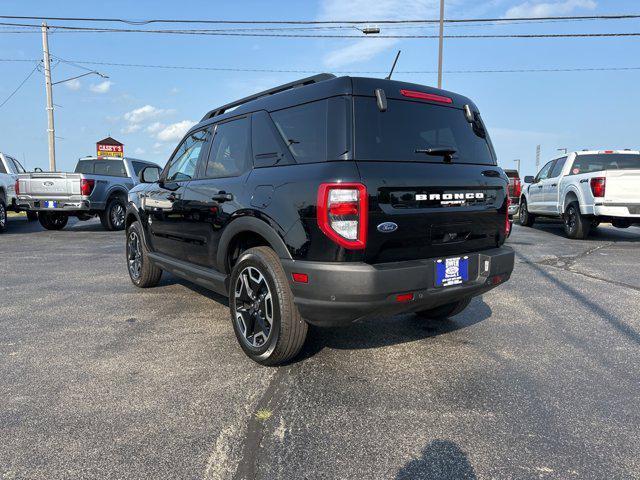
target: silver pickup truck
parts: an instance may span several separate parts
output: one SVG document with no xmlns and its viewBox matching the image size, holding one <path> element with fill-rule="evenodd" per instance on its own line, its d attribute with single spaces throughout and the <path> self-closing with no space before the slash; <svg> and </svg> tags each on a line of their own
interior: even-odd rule
<svg viewBox="0 0 640 480">
<path fill-rule="evenodd" d="M 17 204 L 19 209 L 29 212 L 38 212 L 38 219 L 44 228 L 50 230 L 60 230 L 66 226 L 69 216 L 74 216 L 83 221 L 99 215 L 103 227 L 108 230 L 124 230 L 126 204 L 128 191 L 139 183 L 138 174 L 147 167 L 161 169 L 154 163 L 132 158 L 108 158 L 84 157 L 79 160 L 74 173 L 54 172 L 37 172 L 18 175 Z"/>
</svg>

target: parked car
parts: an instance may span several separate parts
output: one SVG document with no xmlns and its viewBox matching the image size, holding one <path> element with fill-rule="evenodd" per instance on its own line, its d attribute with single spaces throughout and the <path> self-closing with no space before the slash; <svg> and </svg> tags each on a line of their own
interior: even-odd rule
<svg viewBox="0 0 640 480">
<path fill-rule="evenodd" d="M 17 185 L 18 207 L 29 212 L 38 212 L 38 218 L 42 226 L 49 230 L 60 230 L 66 226 L 69 216 L 75 216 L 81 220 L 88 220 L 97 215 L 106 230 L 123 230 L 125 226 L 125 214 L 127 194 L 132 187 L 139 183 L 138 176 L 141 170 L 148 167 L 161 170 L 156 164 L 134 158 L 84 157 L 77 162 L 75 173 L 53 172 L 37 172 L 20 175 Z"/>
<path fill-rule="evenodd" d="M 583 239 L 587 237 L 591 228 L 601 223 L 609 223 L 618 228 L 627 228 L 633 224 L 640 224 L 640 151 L 615 150 L 593 151 L 585 150 L 570 153 L 550 161 L 539 171 L 536 177 L 525 177 L 525 182 L 529 184 L 522 192 L 519 220 L 523 226 L 532 226 L 537 217 L 563 218 L 565 231 L 568 238 Z"/>
<path fill-rule="evenodd" d="M 522 191 L 522 186 L 520 176 L 518 170 L 512 169 L 506 169 L 505 172 L 509 180 L 509 184 L 508 188 L 510 200 L 509 214 L 514 216 L 517 215 Z"/>
<path fill-rule="evenodd" d="M 515 253 L 503 245 L 507 228 L 507 178 L 497 164 L 493 147 L 476 106 L 467 97 L 425 86 L 382 79 L 339 77 L 322 74 L 268 90 L 210 111 L 180 142 L 158 179 L 154 172 L 141 171 L 142 183 L 129 192 L 126 258 L 131 281 L 140 288 L 156 286 L 164 269 L 228 297 L 234 331 L 244 352 L 257 363 L 276 365 L 295 357 L 305 341 L 308 324 L 324 326 L 346 324 L 372 315 L 415 312 L 423 318 L 442 319 L 462 312 L 475 297 L 510 279 Z"/>
<path fill-rule="evenodd" d="M 18 211 L 15 192 L 15 186 L 19 174 L 27 172 L 18 160 L 8 155 L 0 152 L 0 233 L 5 232 L 7 225 L 7 216 L 8 211 Z"/>
</svg>

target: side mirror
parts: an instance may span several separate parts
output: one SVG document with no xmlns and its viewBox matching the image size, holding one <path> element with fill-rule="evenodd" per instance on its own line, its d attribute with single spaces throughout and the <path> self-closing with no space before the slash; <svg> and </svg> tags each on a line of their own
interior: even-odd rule
<svg viewBox="0 0 640 480">
<path fill-rule="evenodd" d="M 141 183 L 155 183 L 159 181 L 160 173 L 160 168 L 155 166 L 148 166 L 140 171 L 139 175 L 139 179 Z"/>
<path fill-rule="evenodd" d="M 524 183 L 529 183 L 527 184 L 535 183 L 535 178 L 532 176 L 525 176 L 524 179 Z"/>
</svg>

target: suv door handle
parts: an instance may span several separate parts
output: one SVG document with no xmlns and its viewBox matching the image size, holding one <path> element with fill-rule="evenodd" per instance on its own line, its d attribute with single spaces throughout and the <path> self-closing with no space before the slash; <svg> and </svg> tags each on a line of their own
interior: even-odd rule
<svg viewBox="0 0 640 480">
<path fill-rule="evenodd" d="M 168 200 L 173 203 L 174 202 L 180 198 L 180 195 L 176 195 L 175 193 L 171 193 L 165 198 Z"/>
<path fill-rule="evenodd" d="M 559 184 L 555 183 L 551 185 L 553 187 L 557 187 L 558 185 Z"/>
<path fill-rule="evenodd" d="M 538 185 L 537 187 L 538 189 L 542 189 L 544 187 L 542 185 Z"/>
<path fill-rule="evenodd" d="M 232 201 L 234 198 L 233 194 L 224 192 L 225 191 L 222 191 L 217 194 L 212 196 L 211 199 L 218 202 Z"/>
</svg>

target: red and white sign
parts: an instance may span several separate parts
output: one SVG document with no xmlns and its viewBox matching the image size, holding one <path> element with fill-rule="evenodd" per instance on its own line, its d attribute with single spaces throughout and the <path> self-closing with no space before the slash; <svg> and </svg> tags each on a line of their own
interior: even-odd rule
<svg viewBox="0 0 640 480">
<path fill-rule="evenodd" d="M 124 152 L 123 145 L 113 145 L 101 144 L 97 143 L 97 157 L 124 157 Z"/>
</svg>

